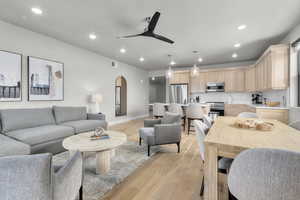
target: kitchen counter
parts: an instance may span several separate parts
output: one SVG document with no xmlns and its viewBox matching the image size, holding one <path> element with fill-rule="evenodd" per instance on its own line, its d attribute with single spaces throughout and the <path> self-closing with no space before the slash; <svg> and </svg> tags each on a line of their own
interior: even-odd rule
<svg viewBox="0 0 300 200">
<path fill-rule="evenodd" d="M 286 106 L 277 106 L 273 107 L 262 104 L 256 104 L 240 103 L 226 103 L 224 104 L 233 105 L 242 105 L 249 106 L 253 108 L 262 109 L 266 109 L 281 110 L 289 110 L 290 108 Z"/>
<path fill-rule="evenodd" d="M 289 110 L 289 107 L 279 106 L 271 107 L 266 105 L 258 104 L 252 104 L 249 106 L 251 106 L 257 109 L 266 109 L 281 110 Z"/>
</svg>

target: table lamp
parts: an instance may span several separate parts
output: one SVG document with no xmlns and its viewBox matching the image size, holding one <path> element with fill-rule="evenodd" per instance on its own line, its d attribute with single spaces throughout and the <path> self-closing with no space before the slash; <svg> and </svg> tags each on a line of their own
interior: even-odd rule
<svg viewBox="0 0 300 200">
<path fill-rule="evenodd" d="M 102 103 L 103 99 L 103 96 L 101 94 L 97 93 L 96 94 L 92 94 L 91 97 L 91 102 L 95 104 L 95 113 L 99 113 L 100 112 L 100 108 L 99 104 Z"/>
</svg>

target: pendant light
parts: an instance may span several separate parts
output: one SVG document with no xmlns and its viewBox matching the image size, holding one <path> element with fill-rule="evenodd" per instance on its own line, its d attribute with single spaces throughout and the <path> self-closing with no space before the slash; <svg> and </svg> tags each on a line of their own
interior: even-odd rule
<svg viewBox="0 0 300 200">
<path fill-rule="evenodd" d="M 191 71 L 191 76 L 193 76 L 194 77 L 199 75 L 199 66 L 198 68 L 197 64 L 194 64 Z M 193 51 L 194 54 L 197 55 L 198 51 Z M 202 63 L 202 58 L 201 61 Z"/>
<path fill-rule="evenodd" d="M 194 63 L 191 73 L 192 76 L 197 76 L 199 73 L 199 67 L 195 64 Z"/>
<path fill-rule="evenodd" d="M 169 68 L 166 73 L 166 77 L 169 79 L 172 78 L 173 74 L 173 71 L 170 65 Z"/>
<path fill-rule="evenodd" d="M 169 61 L 170 59 L 170 64 L 168 70 L 166 72 L 166 76 L 168 79 L 172 78 L 173 74 L 173 71 L 171 66 L 174 65 L 175 65 L 175 63 L 172 59 L 172 55 L 168 55 Z"/>
</svg>

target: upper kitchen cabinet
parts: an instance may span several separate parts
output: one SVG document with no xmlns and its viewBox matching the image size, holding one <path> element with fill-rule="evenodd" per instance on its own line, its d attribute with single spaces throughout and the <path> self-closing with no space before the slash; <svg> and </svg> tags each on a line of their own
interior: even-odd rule
<svg viewBox="0 0 300 200">
<path fill-rule="evenodd" d="M 288 72 L 288 63 L 289 47 L 286 45 L 275 45 L 268 48 L 255 64 L 256 70 L 256 91 L 277 90 L 287 89 L 289 83 Z"/>
<path fill-rule="evenodd" d="M 245 91 L 248 92 L 255 92 L 256 90 L 256 70 L 254 66 L 250 67 L 245 70 Z"/>
<path fill-rule="evenodd" d="M 205 72 L 200 72 L 198 75 L 194 76 L 190 76 L 190 85 L 189 83 L 190 89 L 190 93 L 194 93 L 205 92 L 206 88 L 207 74 L 209 73 Z"/>
<path fill-rule="evenodd" d="M 189 82 L 189 72 L 187 71 L 176 71 L 172 74 L 174 75 L 169 79 L 169 84 L 188 84 Z"/>
<path fill-rule="evenodd" d="M 234 69 L 226 71 L 225 72 L 225 92 L 244 92 L 245 90 L 245 69 L 243 68 L 236 68 L 238 69 Z"/>
<path fill-rule="evenodd" d="M 218 71 L 211 71 L 207 72 L 207 82 L 221 83 L 225 82 L 225 74 L 223 70 L 222 71 L 220 70 Z"/>
</svg>

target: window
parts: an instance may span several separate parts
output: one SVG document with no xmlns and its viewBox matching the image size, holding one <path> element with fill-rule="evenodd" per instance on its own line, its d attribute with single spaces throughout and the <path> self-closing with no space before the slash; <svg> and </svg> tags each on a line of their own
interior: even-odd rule
<svg viewBox="0 0 300 200">
<path fill-rule="evenodd" d="M 297 64 L 298 78 L 298 107 L 300 107 L 300 51 L 298 50 L 297 60 Z"/>
</svg>

